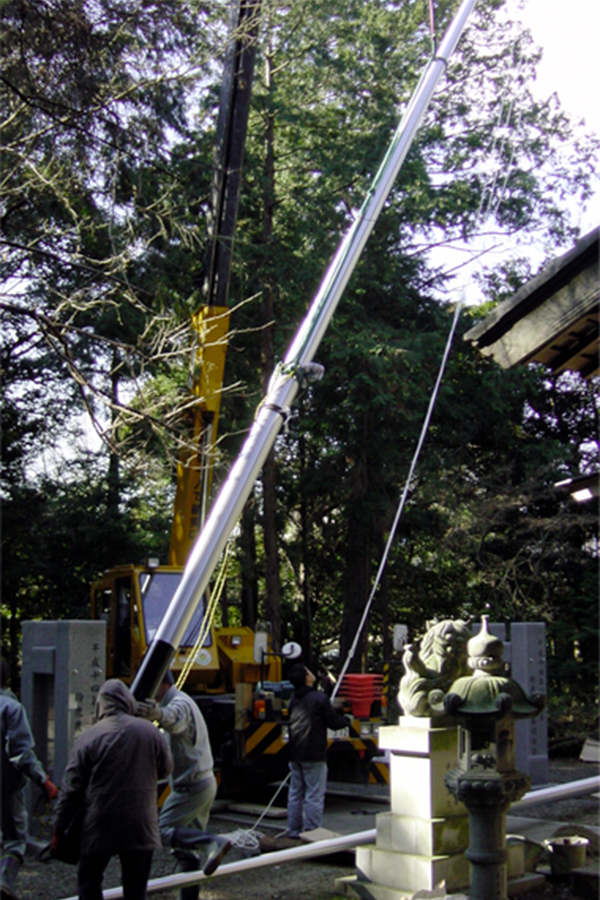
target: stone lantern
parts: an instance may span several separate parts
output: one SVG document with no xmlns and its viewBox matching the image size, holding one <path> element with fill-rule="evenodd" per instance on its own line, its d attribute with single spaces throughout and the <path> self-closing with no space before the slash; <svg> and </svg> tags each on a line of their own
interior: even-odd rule
<svg viewBox="0 0 600 900">
<path fill-rule="evenodd" d="M 503 657 L 503 643 L 489 632 L 487 616 L 482 616 L 482 630 L 467 643 L 468 664 L 473 673 L 456 678 L 443 698 L 443 709 L 460 724 L 460 746 L 458 766 L 446 775 L 445 784 L 454 797 L 465 805 L 469 813 L 469 847 L 465 854 L 471 865 L 470 900 L 507 900 L 506 835 L 506 813 L 510 805 L 522 797 L 531 785 L 530 776 L 516 770 L 515 720 L 537 716 L 545 707 L 545 698 L 539 695 L 527 696 L 521 686 L 507 675 Z"/>
</svg>

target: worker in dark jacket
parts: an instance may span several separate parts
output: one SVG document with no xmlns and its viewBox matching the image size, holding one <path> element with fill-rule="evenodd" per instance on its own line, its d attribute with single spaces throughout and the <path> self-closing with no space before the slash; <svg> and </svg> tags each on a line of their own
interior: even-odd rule
<svg viewBox="0 0 600 900">
<path fill-rule="evenodd" d="M 290 785 L 288 791 L 288 837 L 297 838 L 302 831 L 309 831 L 321 827 L 327 779 L 327 729 L 337 730 L 347 727 L 348 723 L 344 715 L 336 712 L 326 694 L 315 689 L 315 675 L 302 664 L 295 664 L 291 670 L 288 677 L 295 689 L 289 707 Z"/>
<path fill-rule="evenodd" d="M 76 742 L 64 775 L 55 811 L 52 845 L 56 846 L 79 810 L 83 809 L 83 815 L 78 880 L 78 900 L 101 900 L 103 873 L 111 857 L 118 854 L 121 864 L 124 900 L 145 900 L 147 883 L 154 849 L 161 848 L 156 798 L 158 781 L 167 778 L 172 769 L 172 758 L 164 736 L 149 722 L 135 716 L 137 705 L 129 689 L 119 679 L 108 679 L 100 689 L 96 706 L 97 722 L 80 736 Z"/>
<path fill-rule="evenodd" d="M 2 765 L 1 781 L 2 809 L 0 840 L 0 897 L 16 900 L 15 883 L 25 853 L 28 834 L 28 817 L 24 794 L 24 784 L 29 779 L 43 789 L 49 802 L 57 796 L 58 790 L 49 778 L 35 752 L 34 741 L 25 709 L 8 686 L 9 666 L 3 658 L 0 663 L 1 667 L 0 698 L 0 713 Z"/>
</svg>

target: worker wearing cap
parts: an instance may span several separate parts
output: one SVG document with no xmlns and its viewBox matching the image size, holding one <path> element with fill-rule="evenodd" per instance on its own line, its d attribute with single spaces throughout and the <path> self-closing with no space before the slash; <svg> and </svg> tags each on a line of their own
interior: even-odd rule
<svg viewBox="0 0 600 900">
<path fill-rule="evenodd" d="M 315 688 L 315 675 L 303 664 L 298 663 L 292 667 L 288 676 L 295 689 L 288 708 L 289 714 L 290 785 L 288 791 L 288 837 L 298 838 L 301 832 L 313 830 L 321 826 L 327 780 L 327 729 L 337 730 L 348 726 L 346 716 L 336 712 L 328 696 Z"/>
</svg>

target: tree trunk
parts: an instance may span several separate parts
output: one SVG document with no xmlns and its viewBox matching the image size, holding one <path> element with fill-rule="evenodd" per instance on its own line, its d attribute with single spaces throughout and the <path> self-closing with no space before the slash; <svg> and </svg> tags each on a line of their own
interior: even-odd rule
<svg viewBox="0 0 600 900">
<path fill-rule="evenodd" d="M 255 508 L 253 496 L 244 506 L 241 519 L 241 531 L 239 543 L 240 551 L 242 624 L 254 629 L 257 617 L 258 599 L 258 582 L 256 570 Z"/>
<path fill-rule="evenodd" d="M 264 520 L 263 524 L 265 556 L 265 584 L 266 588 L 265 609 L 265 617 L 270 623 L 274 651 L 278 651 L 281 645 L 280 579 L 276 519 L 276 465 L 273 451 L 270 451 L 264 465 L 262 478 L 263 486 Z"/>
<path fill-rule="evenodd" d="M 10 615 L 9 620 L 9 635 L 8 662 L 10 670 L 11 686 L 15 693 L 19 693 L 20 689 L 20 685 L 18 659 L 20 647 L 21 625 L 18 606 L 18 598 L 11 593 L 9 600 Z"/>
<path fill-rule="evenodd" d="M 265 616 L 271 625 L 271 632 L 274 650 L 278 650 L 281 645 L 281 598 L 277 530 L 276 485 L 276 465 L 274 451 L 271 450 L 265 462 L 262 473 L 263 493 L 263 519 L 265 562 Z M 267 393 L 269 383 L 274 367 L 274 311 L 272 286 L 267 276 L 264 280 L 262 294 L 262 319 L 263 323 L 261 361 L 261 373 L 263 396 Z M 267 117 L 263 201 L 262 242 L 267 246 L 271 241 L 273 229 L 274 185 L 274 118 L 271 111 Z M 266 79 L 267 89 L 271 87 L 271 60 L 267 54 L 266 65 Z"/>
<path fill-rule="evenodd" d="M 340 644 L 340 667 L 344 664 L 349 651 L 353 644 L 370 591 L 371 564 L 373 541 L 373 525 L 368 507 L 370 491 L 369 478 L 369 468 L 365 453 L 361 453 L 356 459 L 352 475 L 348 531 L 345 559 L 344 584 L 344 604 Z M 348 670 L 355 673 L 365 671 L 367 665 L 368 619 L 364 626 Z M 364 427 L 366 432 L 367 426 L 366 421 Z"/>
<path fill-rule="evenodd" d="M 383 659 L 387 663 L 391 659 L 393 647 L 389 611 L 388 582 L 387 575 L 387 564 L 382 573 L 379 588 L 376 597 L 376 602 L 381 614 L 382 643 Z M 386 536 L 382 533 L 379 540 L 378 559 L 382 559 L 385 548 L 386 540 Z"/>
<path fill-rule="evenodd" d="M 349 525 L 346 552 L 344 580 L 344 605 L 340 646 L 340 666 L 344 664 L 348 653 L 355 639 L 356 634 L 370 590 L 372 532 L 367 516 L 363 515 L 360 503 L 354 509 Z M 355 653 L 349 667 L 349 671 L 354 672 L 366 671 L 367 665 L 368 635 L 368 618 L 356 648 Z"/>
<path fill-rule="evenodd" d="M 310 519 L 306 494 L 303 488 L 300 498 L 301 546 L 301 553 L 302 565 L 301 569 L 302 591 L 304 606 L 304 615 L 302 641 L 303 657 L 307 666 L 314 671 L 314 664 L 312 646 L 312 603 L 310 593 L 310 566 L 308 544 L 308 540 L 310 529 Z M 299 452 L 300 480 L 303 484 L 306 465 L 306 440 L 301 432 L 299 439 Z"/>
<path fill-rule="evenodd" d="M 119 359 L 118 352 L 115 348 L 112 361 L 110 377 L 111 383 L 111 397 L 113 405 L 111 412 L 111 438 L 109 449 L 108 487 L 107 508 L 109 520 L 115 521 L 119 518 L 120 490 L 120 461 L 117 449 L 117 428 L 116 424 L 118 403 L 119 373 Z"/>
</svg>

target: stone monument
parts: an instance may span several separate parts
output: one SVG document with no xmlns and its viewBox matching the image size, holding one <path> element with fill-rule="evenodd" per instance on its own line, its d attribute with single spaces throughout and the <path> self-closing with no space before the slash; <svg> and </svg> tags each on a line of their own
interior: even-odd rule
<svg viewBox="0 0 600 900">
<path fill-rule="evenodd" d="M 445 620 L 430 624 L 420 644 L 407 644 L 403 658 L 405 674 L 401 681 L 398 699 L 403 711 L 398 725 L 380 728 L 379 747 L 390 751 L 390 812 L 377 814 L 377 844 L 358 847 L 356 853 L 357 875 L 336 882 L 349 895 L 374 900 L 404 900 L 423 890 L 436 891 L 442 894 L 467 888 L 469 881 L 469 865 L 465 855 L 469 840 L 467 808 L 446 789 L 444 778 L 454 767 L 459 756 L 459 728 L 445 712 L 442 699 L 453 683 L 468 672 L 466 646 L 472 635 L 467 622 Z"/>
<path fill-rule="evenodd" d="M 472 674 L 459 677 L 451 686 L 443 701 L 444 710 L 459 722 L 461 727 L 461 753 L 458 765 L 446 775 L 445 782 L 451 794 L 469 810 L 469 845 L 466 855 L 471 865 L 470 900 L 507 900 L 506 813 L 510 805 L 521 798 L 531 785 L 530 777 L 516 768 L 515 720 L 532 718 L 540 713 L 545 705 L 545 698 L 536 694 L 528 696 L 520 685 L 505 673 L 502 641 L 489 632 L 487 616 L 483 616 L 480 633 L 468 642 L 468 662 Z"/>
</svg>

